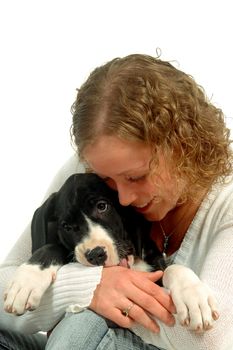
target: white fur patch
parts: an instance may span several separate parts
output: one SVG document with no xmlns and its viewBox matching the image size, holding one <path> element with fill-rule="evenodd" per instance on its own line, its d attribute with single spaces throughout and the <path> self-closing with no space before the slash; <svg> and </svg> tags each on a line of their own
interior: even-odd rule
<svg viewBox="0 0 233 350">
<path fill-rule="evenodd" d="M 153 270 L 152 266 L 151 266 L 144 261 L 140 259 L 135 259 L 133 263 L 133 265 L 130 265 L 129 263 L 130 268 L 134 270 L 147 272 L 151 272 Z"/>
<path fill-rule="evenodd" d="M 170 292 L 177 311 L 177 317 L 181 325 L 185 326 L 189 329 L 201 332 L 212 328 L 214 322 L 218 317 L 217 303 L 213 294 L 209 287 L 199 279 L 197 275 L 190 269 L 184 266 L 175 264 L 166 268 L 163 277 L 163 284 Z"/>
<path fill-rule="evenodd" d="M 91 266 L 92 264 L 86 260 L 85 253 L 89 250 L 91 250 L 99 246 L 103 248 L 107 255 L 107 259 L 105 262 L 105 266 L 111 266 L 119 264 L 119 259 L 115 245 L 113 239 L 109 235 L 106 229 L 100 225 L 94 222 L 85 216 L 85 218 L 88 224 L 88 234 L 75 248 L 75 256 L 78 262 L 82 263 L 80 264 Z"/>
<path fill-rule="evenodd" d="M 24 313 L 28 310 L 32 310 L 37 308 L 40 304 L 41 298 L 49 286 L 56 278 L 56 273 L 60 266 L 56 265 L 56 266 L 53 265 L 48 268 L 41 270 L 39 265 L 22 264 L 16 271 L 7 289 L 4 294 L 4 311 L 15 314 L 20 315 Z"/>
</svg>

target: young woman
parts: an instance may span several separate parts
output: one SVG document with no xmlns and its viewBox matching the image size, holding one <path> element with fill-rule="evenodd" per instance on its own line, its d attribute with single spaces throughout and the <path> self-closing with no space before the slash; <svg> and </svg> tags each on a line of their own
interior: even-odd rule
<svg viewBox="0 0 233 350">
<path fill-rule="evenodd" d="M 47 350 L 72 349 L 184 349 L 197 350 L 206 349 L 230 350 L 233 346 L 233 309 L 232 304 L 233 282 L 233 259 L 232 255 L 233 233 L 233 199 L 232 154 L 229 132 L 225 125 L 222 111 L 212 104 L 192 78 L 169 63 L 149 56 L 137 54 L 113 60 L 94 70 L 78 92 L 73 108 L 73 122 L 72 133 L 83 168 L 78 168 L 78 159 L 72 158 L 57 175 L 47 195 L 58 189 L 71 173 L 87 169 L 96 173 L 103 178 L 110 187 L 117 191 L 121 205 L 131 205 L 151 223 L 151 235 L 163 258 L 169 263 L 178 263 L 190 268 L 215 292 L 221 316 L 212 329 L 201 334 L 197 334 L 174 322 L 174 308 L 170 297 L 155 283 L 161 276 L 160 272 L 146 273 L 134 271 L 121 266 L 105 268 L 98 267 L 94 268 L 83 267 L 76 263 L 67 265 L 60 269 L 56 280 L 43 297 L 39 308 L 20 317 L 15 317 L 1 312 L 0 323 L 4 329 L 11 324 L 13 330 L 31 333 L 53 329 L 46 346 Z M 30 230 L 27 229 L 1 268 L 1 288 L 3 289 L 16 267 L 30 256 Z M 66 307 L 72 303 L 78 303 L 87 310 L 78 314 L 64 316 Z M 126 316 L 121 312 L 126 309 Z"/>
</svg>

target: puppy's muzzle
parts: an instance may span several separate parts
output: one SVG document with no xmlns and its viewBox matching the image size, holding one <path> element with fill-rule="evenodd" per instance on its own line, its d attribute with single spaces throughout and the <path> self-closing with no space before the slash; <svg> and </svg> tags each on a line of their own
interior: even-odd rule
<svg viewBox="0 0 233 350">
<path fill-rule="evenodd" d="M 107 254 L 103 247 L 99 246 L 98 246 L 91 250 L 88 249 L 85 253 L 85 256 L 87 260 L 90 264 L 99 266 L 100 265 L 104 265 L 104 264 L 107 259 Z"/>
</svg>

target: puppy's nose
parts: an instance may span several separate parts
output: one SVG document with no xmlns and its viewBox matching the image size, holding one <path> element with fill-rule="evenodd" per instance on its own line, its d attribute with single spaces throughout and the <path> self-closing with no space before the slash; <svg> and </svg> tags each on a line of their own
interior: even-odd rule
<svg viewBox="0 0 233 350">
<path fill-rule="evenodd" d="M 91 250 L 88 249 L 85 253 L 85 256 L 88 262 L 92 264 L 93 265 L 98 265 L 96 266 L 103 265 L 104 265 L 104 263 L 107 259 L 107 254 L 103 248 L 104 247 L 98 246 Z"/>
</svg>

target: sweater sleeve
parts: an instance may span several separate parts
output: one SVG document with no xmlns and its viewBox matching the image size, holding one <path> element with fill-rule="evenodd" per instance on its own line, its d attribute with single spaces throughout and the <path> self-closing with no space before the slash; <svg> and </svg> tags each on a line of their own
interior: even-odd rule
<svg viewBox="0 0 233 350">
<path fill-rule="evenodd" d="M 39 331 L 48 331 L 64 316 L 66 308 L 71 304 L 78 304 L 82 307 L 87 307 L 90 303 L 95 289 L 100 280 L 101 276 L 102 267 L 86 267 L 76 263 L 69 264 L 64 266 L 58 270 L 56 281 L 51 285 L 42 298 L 40 305 L 35 311 L 29 312 L 21 316 L 14 316 L 3 311 L 3 294 L 8 282 L 13 275 L 17 267 L 28 260 L 31 255 L 31 232 L 29 224 L 16 243 L 0 267 L 0 329 L 6 328 L 26 333 L 35 333 Z M 45 199 L 52 193 L 58 190 L 64 182 L 71 174 L 85 171 L 78 161 L 76 154 L 70 158 L 58 172 L 54 178 L 46 194 Z"/>
<path fill-rule="evenodd" d="M 233 221 L 231 220 L 220 229 L 214 239 L 203 263 L 200 275 L 201 280 L 211 287 L 217 300 L 220 314 L 220 318 L 214 323 L 214 327 L 210 330 L 204 333 L 200 334 L 188 330 L 177 323 L 174 327 L 168 327 L 160 322 L 160 334 L 154 334 L 139 326 L 135 327 L 134 331 L 146 341 L 164 349 L 183 350 L 229 350 L 233 349 L 233 301 L 232 297 L 233 293 L 233 256 L 232 252 L 233 242 Z"/>
</svg>

